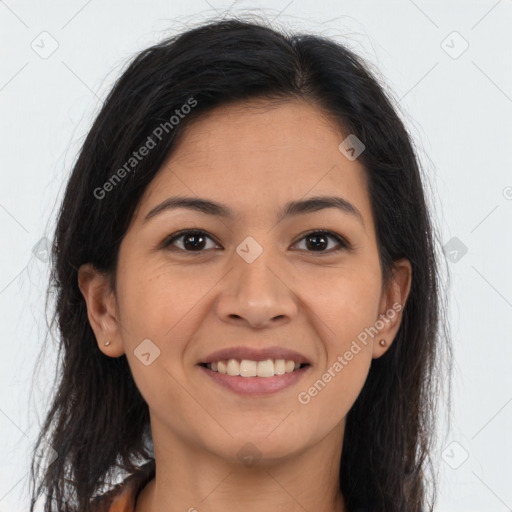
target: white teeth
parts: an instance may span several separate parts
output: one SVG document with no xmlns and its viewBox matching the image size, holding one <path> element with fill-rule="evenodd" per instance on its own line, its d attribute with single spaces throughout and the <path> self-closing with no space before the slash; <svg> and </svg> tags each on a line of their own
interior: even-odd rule
<svg viewBox="0 0 512 512">
<path fill-rule="evenodd" d="M 235 359 L 229 359 L 227 365 L 227 374 L 233 376 L 241 375 L 240 374 L 240 363 Z"/>
<path fill-rule="evenodd" d="M 295 369 L 295 365 L 294 361 L 288 360 L 285 364 L 285 369 L 286 373 L 290 373 L 291 372 Z"/>
<path fill-rule="evenodd" d="M 227 373 L 227 365 L 225 361 L 218 361 L 217 363 L 218 369 L 216 370 L 220 373 L 225 374 Z M 213 368 L 210 364 L 210 369 L 214 370 L 213 369 Z M 212 365 L 214 364 L 213 362 Z"/>
<path fill-rule="evenodd" d="M 261 361 L 243 360 L 230 359 L 216 362 L 208 363 L 207 366 L 210 370 L 225 374 L 232 376 L 253 377 L 271 377 L 275 375 L 282 375 L 285 373 L 290 373 L 300 368 L 300 364 L 292 360 L 276 359 L 275 360 L 269 359 Z"/>
<path fill-rule="evenodd" d="M 283 359 L 276 359 L 274 362 L 274 374 L 277 375 L 281 375 L 285 373 L 286 372 L 285 365 L 285 360 Z"/>
<path fill-rule="evenodd" d="M 259 361 L 257 365 L 257 376 L 260 377 L 270 377 L 274 376 L 274 364 L 273 360 L 268 359 L 270 360 Z"/>
<path fill-rule="evenodd" d="M 243 376 L 244 377 L 253 377 L 258 375 L 257 370 L 258 363 L 255 361 L 246 360 L 242 360 L 240 364 L 240 370 L 239 375 Z"/>
</svg>

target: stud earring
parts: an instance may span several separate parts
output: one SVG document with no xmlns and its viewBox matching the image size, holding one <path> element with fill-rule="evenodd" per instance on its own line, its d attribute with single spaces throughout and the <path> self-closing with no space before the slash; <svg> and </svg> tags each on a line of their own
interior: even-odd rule
<svg viewBox="0 0 512 512">
<path fill-rule="evenodd" d="M 387 340 L 384 339 L 380 340 L 379 344 L 383 347 L 387 346 L 386 345 L 386 341 Z"/>
<path fill-rule="evenodd" d="M 106 346 L 110 345 L 111 341 L 107 341 L 103 344 Z"/>
</svg>

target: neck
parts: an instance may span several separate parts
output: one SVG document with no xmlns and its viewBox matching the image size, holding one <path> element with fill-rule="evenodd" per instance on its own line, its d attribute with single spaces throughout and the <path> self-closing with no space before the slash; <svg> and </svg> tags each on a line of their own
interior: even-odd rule
<svg viewBox="0 0 512 512">
<path fill-rule="evenodd" d="M 339 487 L 339 473 L 343 428 L 339 425 L 318 444 L 292 456 L 272 461 L 262 459 L 253 465 L 245 465 L 237 461 L 230 461 L 172 438 L 168 433 L 152 425 L 156 467 L 155 478 L 148 483 L 139 495 L 134 512 L 155 512 L 163 510 L 170 512 L 205 512 L 222 510 L 226 512 L 239 511 L 241 507 L 248 512 L 303 512 L 308 509 L 317 512 L 347 512 Z"/>
</svg>

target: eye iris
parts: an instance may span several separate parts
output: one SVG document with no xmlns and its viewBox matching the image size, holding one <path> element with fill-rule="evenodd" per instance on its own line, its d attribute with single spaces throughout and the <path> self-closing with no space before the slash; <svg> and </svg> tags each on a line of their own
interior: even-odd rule
<svg viewBox="0 0 512 512">
<path fill-rule="evenodd" d="M 189 252 L 201 252 L 205 247 L 206 239 L 210 237 L 201 232 L 190 232 L 190 231 L 174 237 L 168 242 L 168 245 L 172 245 L 178 241 L 181 241 L 183 245 L 183 250 Z M 318 231 L 304 236 L 302 240 L 306 240 L 306 246 L 307 250 L 312 250 L 312 252 L 324 252 L 328 245 L 329 238 L 334 238 L 340 243 L 342 242 L 329 233 Z M 347 246 L 342 244 L 343 248 Z"/>
<path fill-rule="evenodd" d="M 191 233 L 193 234 L 188 234 L 183 236 L 183 240 L 184 240 L 183 244 L 185 248 L 185 249 L 189 250 L 190 249 L 194 250 L 199 248 L 200 249 L 204 247 L 205 238 L 203 235 L 195 233 Z M 196 238 L 200 239 L 200 242 L 196 243 L 189 244 L 189 240 Z"/>
<path fill-rule="evenodd" d="M 315 250 L 320 249 L 324 249 L 328 246 L 327 237 L 325 234 L 311 234 L 313 235 L 308 235 L 306 238 L 307 242 L 306 243 L 308 247 L 308 248 L 313 247 Z M 315 240 L 312 244 L 308 242 L 311 240 Z M 322 242 L 318 242 L 321 238 Z"/>
</svg>

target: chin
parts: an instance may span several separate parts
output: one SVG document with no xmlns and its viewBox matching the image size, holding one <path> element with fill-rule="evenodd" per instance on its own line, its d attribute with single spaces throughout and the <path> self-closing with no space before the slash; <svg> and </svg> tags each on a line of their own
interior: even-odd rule
<svg viewBox="0 0 512 512">
<path fill-rule="evenodd" d="M 238 435 L 231 439 L 229 443 L 231 446 L 228 457 L 232 462 L 248 466 L 269 466 L 286 461 L 306 449 L 304 438 L 298 438 L 291 436 L 286 431 L 280 433 L 274 432 L 269 435 L 267 433 L 259 435 L 251 435 L 247 433 Z"/>
</svg>

